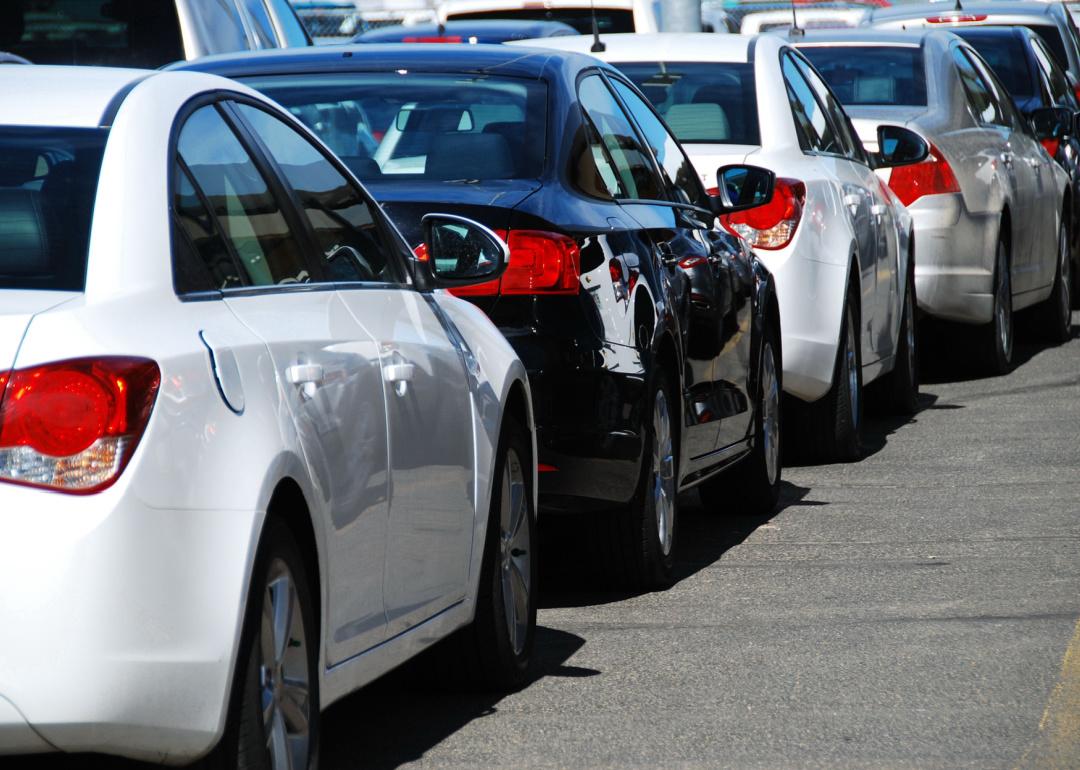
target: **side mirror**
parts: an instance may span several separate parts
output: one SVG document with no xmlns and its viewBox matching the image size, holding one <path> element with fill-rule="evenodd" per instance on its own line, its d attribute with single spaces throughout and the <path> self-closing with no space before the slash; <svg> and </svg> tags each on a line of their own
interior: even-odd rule
<svg viewBox="0 0 1080 770">
<path fill-rule="evenodd" d="M 424 216 L 421 221 L 427 258 L 419 261 L 426 273 L 426 282 L 430 288 L 450 288 L 472 285 L 496 279 L 502 274 L 508 264 L 509 250 L 505 242 L 490 229 L 468 218 L 447 214 L 432 213 Z"/>
<path fill-rule="evenodd" d="M 1040 141 L 1050 139 L 1060 139 L 1072 133 L 1076 122 L 1072 111 L 1066 108 L 1056 107 L 1041 107 L 1032 111 L 1029 119 L 1036 137 Z"/>
<path fill-rule="evenodd" d="M 1073 113 L 1072 136 L 1080 136 L 1080 112 Z"/>
<path fill-rule="evenodd" d="M 775 183 L 775 172 L 759 167 L 748 165 L 726 165 L 717 170 L 718 194 L 712 198 L 714 212 L 719 215 L 732 213 L 766 205 L 772 200 Z"/>
<path fill-rule="evenodd" d="M 930 150 L 928 142 L 917 133 L 909 129 L 893 125 L 882 125 L 877 128 L 877 133 L 879 150 L 875 159 L 875 168 L 889 168 L 913 164 L 923 161 L 929 156 Z"/>
</svg>

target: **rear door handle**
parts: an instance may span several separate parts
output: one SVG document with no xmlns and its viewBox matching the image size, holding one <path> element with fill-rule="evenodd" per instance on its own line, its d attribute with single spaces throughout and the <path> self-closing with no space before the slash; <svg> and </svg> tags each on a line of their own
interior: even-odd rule
<svg viewBox="0 0 1080 770">
<path fill-rule="evenodd" d="M 1010 152 L 1003 152 L 1000 156 L 1003 163 L 1008 167 L 1012 167 L 1014 159 L 1014 154 Z"/>
<path fill-rule="evenodd" d="M 395 393 L 399 396 L 404 396 L 408 389 L 408 384 L 413 380 L 415 372 L 415 365 L 411 363 L 397 363 L 388 365 L 383 368 L 384 378 L 386 382 L 394 386 Z"/>
<path fill-rule="evenodd" d="M 300 386 L 302 395 L 308 399 L 313 398 L 318 387 L 324 382 L 324 368 L 318 364 L 295 364 L 286 368 L 285 373 L 286 380 L 291 384 Z"/>
</svg>

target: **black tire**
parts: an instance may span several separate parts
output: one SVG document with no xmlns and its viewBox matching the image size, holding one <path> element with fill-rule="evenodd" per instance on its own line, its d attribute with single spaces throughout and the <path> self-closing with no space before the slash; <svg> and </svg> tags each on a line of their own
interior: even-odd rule
<svg viewBox="0 0 1080 770">
<path fill-rule="evenodd" d="M 809 404 L 790 400 L 793 430 L 788 430 L 789 442 L 793 433 L 799 436 L 802 454 L 808 461 L 821 463 L 858 460 L 862 453 L 863 393 L 858 286 L 849 280 L 840 333 L 840 342 L 834 367 L 832 388 L 821 399 Z"/>
<path fill-rule="evenodd" d="M 491 504 L 474 619 L 472 623 L 454 634 L 433 651 L 429 669 L 436 681 L 453 684 L 457 688 L 477 691 L 502 692 L 518 689 L 526 683 L 536 631 L 538 573 L 536 516 L 533 504 L 531 443 L 526 430 L 508 416 L 504 423 L 496 460 Z M 516 531 L 526 539 L 512 549 L 513 539 L 504 537 L 503 504 L 507 495 L 513 500 L 511 489 L 518 478 L 522 485 L 520 525 L 525 528 Z M 528 580 L 524 612 L 519 613 L 516 633 L 512 631 L 504 598 L 507 584 L 503 578 Z"/>
<path fill-rule="evenodd" d="M 1006 243 L 999 241 L 995 255 L 995 266 L 992 286 L 993 306 L 993 316 L 989 325 L 983 329 L 985 366 L 988 373 L 992 375 L 1003 375 L 1011 371 L 1012 367 L 1015 332 L 1012 304 L 1011 269 Z"/>
<path fill-rule="evenodd" d="M 897 414 L 907 416 L 913 415 L 918 411 L 919 389 L 918 348 L 915 312 L 916 304 L 914 273 L 914 264 L 910 261 L 899 333 L 894 368 L 888 377 L 888 388 L 891 410 Z"/>
<path fill-rule="evenodd" d="M 280 521 L 271 518 L 262 537 L 252 579 L 224 736 L 218 746 L 200 765 L 204 770 L 269 770 L 274 766 L 271 754 L 274 735 L 265 725 L 262 706 L 263 690 L 269 688 L 275 705 L 272 720 L 280 715 L 286 728 L 290 721 L 297 727 L 296 714 L 307 716 L 306 749 L 299 731 L 294 756 L 307 757 L 293 767 L 302 770 L 318 767 L 320 728 L 318 658 L 319 643 L 312 596 L 303 559 L 288 528 Z M 272 595 L 276 598 L 289 594 L 289 583 L 297 600 L 290 617 L 300 622 L 301 638 L 297 639 L 295 622 L 289 625 L 288 640 L 281 644 L 281 661 L 265 667 L 261 647 L 267 628 L 262 621 Z M 305 673 L 308 685 L 305 699 L 286 698 L 287 692 L 300 693 L 297 687 L 288 688 L 283 685 L 286 668 L 292 668 L 289 680 L 295 682 L 297 670 Z M 278 646 L 271 640 L 270 649 Z M 273 615 L 273 604 L 268 611 Z"/>
<path fill-rule="evenodd" d="M 643 454 L 639 480 L 629 507 L 591 516 L 596 529 L 591 533 L 604 580 L 619 588 L 652 590 L 669 587 L 673 579 L 674 549 L 677 532 L 678 434 L 677 413 L 673 410 L 672 393 L 666 373 L 656 367 L 651 377 L 642 416 Z M 658 454 L 654 420 L 660 401 L 664 404 L 668 418 L 670 449 L 667 462 L 663 463 L 664 473 L 670 475 L 664 502 L 664 530 L 668 536 L 662 541 L 655 489 L 659 480 L 654 468 Z"/>
<path fill-rule="evenodd" d="M 754 517 L 766 515 L 774 510 L 779 498 L 782 470 L 782 366 L 780 356 L 780 339 L 778 331 L 769 325 L 765 330 L 760 351 L 756 379 L 757 404 L 754 417 L 754 444 L 750 454 L 733 467 L 703 483 L 698 489 L 704 509 L 720 513 L 734 512 Z M 767 434 L 766 425 L 772 426 Z"/>
<path fill-rule="evenodd" d="M 1072 265 L 1069 247 L 1069 237 L 1067 223 L 1063 218 L 1060 228 L 1057 248 L 1054 280 L 1051 292 L 1040 310 L 1042 318 L 1042 327 L 1047 340 L 1055 344 L 1061 344 L 1071 339 L 1072 326 L 1071 325 L 1072 299 L 1071 295 L 1072 283 L 1071 269 Z"/>
</svg>

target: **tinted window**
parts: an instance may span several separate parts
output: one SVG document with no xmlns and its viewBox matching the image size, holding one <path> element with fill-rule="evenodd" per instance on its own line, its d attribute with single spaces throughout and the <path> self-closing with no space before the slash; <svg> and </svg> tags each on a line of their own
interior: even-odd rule
<svg viewBox="0 0 1080 770">
<path fill-rule="evenodd" d="M 263 0 L 241 0 L 252 22 L 255 35 L 261 47 L 266 48 L 277 47 L 276 38 L 273 25 Z"/>
<path fill-rule="evenodd" d="M 587 195 L 600 198 L 612 199 L 629 197 L 621 185 L 617 171 L 611 158 L 597 132 L 589 120 L 583 120 L 582 125 L 576 136 L 571 153 L 571 176 L 576 187 Z"/>
<path fill-rule="evenodd" d="M 753 64 L 676 62 L 619 63 L 618 68 L 631 79 L 659 111 L 681 143 L 712 143 L 761 145 Z"/>
<path fill-rule="evenodd" d="M 323 260 L 322 271 L 334 281 L 393 281 L 392 269 L 384 243 L 370 205 L 355 186 L 331 165 L 319 150 L 305 138 L 277 118 L 260 109 L 241 104 L 237 108 L 263 142 L 296 194 L 315 236 Z"/>
<path fill-rule="evenodd" d="M 826 84 L 807 62 L 797 57 L 792 57 L 801 72 L 814 91 L 819 103 L 825 109 L 827 118 L 839 142 L 842 154 L 855 160 L 864 160 L 862 146 L 855 133 L 842 106 Z"/>
<path fill-rule="evenodd" d="M 1056 106 L 1063 106 L 1076 109 L 1076 99 L 1065 73 L 1061 67 L 1048 51 L 1044 43 L 1040 40 L 1034 40 L 1032 49 L 1039 67 L 1043 74 L 1052 104 Z"/>
<path fill-rule="evenodd" d="M 270 0 L 270 6 L 282 31 L 285 45 L 290 47 L 297 46 L 309 46 L 310 41 L 304 28 L 295 11 L 288 0 Z"/>
<path fill-rule="evenodd" d="M 90 226 L 107 132 L 102 129 L 4 128 L 0 128 L 0 288 L 42 289 L 80 291 L 84 288 Z"/>
<path fill-rule="evenodd" d="M 174 285 L 178 294 L 240 287 L 244 285 L 240 269 L 229 248 L 217 222 L 208 209 L 206 202 L 196 188 L 185 165 L 178 161 L 174 171 L 173 211 L 174 215 L 173 250 Z"/>
<path fill-rule="evenodd" d="M 1029 99 L 1037 94 L 1037 87 L 1031 71 L 1024 41 L 1015 34 L 990 34 L 976 30 L 959 30 L 955 32 L 962 37 L 977 50 L 984 60 L 988 63 L 1010 94 L 1017 99 Z"/>
<path fill-rule="evenodd" d="M 635 93 L 623 83 L 617 80 L 611 80 L 614 88 L 630 112 L 649 145 L 677 201 L 708 208 L 709 202 L 701 186 L 695 169 L 678 144 L 648 105 Z"/>
<path fill-rule="evenodd" d="M 245 80 L 250 85 L 265 92 L 313 130 L 360 179 L 376 179 L 388 176 L 452 181 L 533 178 L 541 176 L 545 157 L 547 116 L 546 87 L 541 81 L 479 75 L 401 72 L 365 73 L 324 76 L 286 76 Z"/>
<path fill-rule="evenodd" d="M 953 48 L 952 53 L 958 72 L 969 102 L 977 120 L 985 124 L 1004 124 L 1004 116 L 989 89 L 965 54 L 958 48 Z"/>
<path fill-rule="evenodd" d="M 667 200 L 664 185 L 656 171 L 649 153 L 641 143 L 633 127 L 600 76 L 592 75 L 582 79 L 579 85 L 579 100 L 584 111 L 600 139 L 602 146 L 617 174 L 619 183 L 616 198 Z"/>
<path fill-rule="evenodd" d="M 0 5 L 0 50 L 6 50 L 41 64 L 95 65 L 155 68 L 167 63 L 184 58 L 181 34 L 174 0 L 19 0 L 1 0 Z"/>
<path fill-rule="evenodd" d="M 804 150 L 840 154 L 843 149 L 822 107 L 818 102 L 809 83 L 805 79 L 790 55 L 784 55 L 782 69 L 792 111 Z"/>
<path fill-rule="evenodd" d="M 574 27 L 580 34 L 592 34 L 592 22 L 594 14 L 600 33 L 630 33 L 635 31 L 633 12 L 628 10 L 605 8 L 596 8 L 594 12 L 586 5 L 580 8 L 546 8 L 540 7 L 510 8 L 503 10 L 455 13 L 447 16 L 447 20 L 505 19 L 518 20 L 541 20 L 562 22 Z"/>
<path fill-rule="evenodd" d="M 1027 126 L 1026 121 L 1021 121 L 1011 98 L 1001 82 L 976 52 L 966 51 L 965 56 L 971 61 L 991 96 L 1001 116 L 1000 121 L 994 121 L 1005 127 L 1018 128 L 1022 125 Z"/>
<path fill-rule="evenodd" d="M 808 46 L 799 50 L 810 61 L 826 80 L 843 105 L 902 105 L 923 106 L 927 104 L 926 85 L 922 50 L 916 47 L 880 46 Z"/>
<path fill-rule="evenodd" d="M 282 207 L 248 153 L 214 107 L 208 106 L 193 113 L 181 130 L 178 147 L 179 153 L 238 260 L 246 283 L 256 286 L 304 282 L 310 280 L 301 249 L 282 212 Z"/>
<path fill-rule="evenodd" d="M 1054 24 L 1033 24 L 1025 26 L 1038 34 L 1047 44 L 1051 52 L 1062 67 L 1067 69 L 1069 65 L 1069 60 L 1066 51 L 1065 42 L 1062 36 L 1061 30 Z"/>
</svg>

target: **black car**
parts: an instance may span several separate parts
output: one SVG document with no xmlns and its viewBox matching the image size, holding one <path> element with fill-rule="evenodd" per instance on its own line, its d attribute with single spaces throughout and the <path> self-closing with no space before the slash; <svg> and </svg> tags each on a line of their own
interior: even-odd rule
<svg viewBox="0 0 1080 770">
<path fill-rule="evenodd" d="M 557 21 L 492 19 L 488 20 L 474 20 L 449 21 L 443 24 L 392 25 L 368 30 L 354 37 L 352 42 L 369 44 L 378 43 L 438 43 L 493 44 L 516 40 L 573 35 L 579 35 L 578 31 L 570 25 Z"/>
<path fill-rule="evenodd" d="M 538 428 L 541 511 L 587 512 L 611 524 L 595 550 L 603 571 L 622 585 L 657 586 L 670 582 L 679 491 L 698 485 L 707 506 L 728 512 L 740 498 L 758 512 L 775 506 L 779 485 L 779 403 L 781 360 L 778 307 L 771 276 L 741 241 L 713 227 L 717 213 L 760 205 L 772 198 L 773 175 L 764 169 L 734 165 L 719 175 L 720 198 L 710 198 L 678 142 L 637 89 L 615 69 L 588 56 L 496 46 L 387 45 L 216 57 L 183 66 L 239 79 L 271 96 L 312 127 L 362 180 L 412 244 L 422 243 L 421 216 L 433 211 L 466 215 L 499 232 L 510 245 L 510 265 L 499 280 L 460 291 L 483 309 L 510 340 L 529 371 Z"/>
<path fill-rule="evenodd" d="M 1067 122 L 1073 130 L 1054 138 L 1041 140 L 1045 150 L 1069 173 L 1072 207 L 1070 227 L 1072 265 L 1072 304 L 1074 308 L 1080 307 L 1080 106 L 1068 75 L 1042 36 L 1025 27 L 983 27 L 958 29 L 953 31 L 975 48 L 990 65 L 1006 87 L 1020 112 L 1030 120 L 1040 108 L 1057 108 L 1067 110 L 1072 116 Z"/>
</svg>

